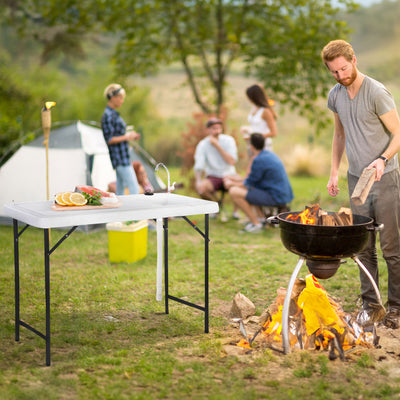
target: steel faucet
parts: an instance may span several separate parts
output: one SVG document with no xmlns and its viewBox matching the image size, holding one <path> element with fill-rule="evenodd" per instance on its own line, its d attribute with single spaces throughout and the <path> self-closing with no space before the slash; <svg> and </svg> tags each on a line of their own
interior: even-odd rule
<svg viewBox="0 0 400 400">
<path fill-rule="evenodd" d="M 161 166 L 165 168 L 166 172 L 167 172 L 168 180 L 167 192 L 170 193 L 173 189 L 174 191 L 176 182 L 173 182 L 172 186 L 170 186 L 170 174 L 168 168 L 162 163 L 158 163 L 155 168 L 155 172 L 157 172 Z"/>
</svg>

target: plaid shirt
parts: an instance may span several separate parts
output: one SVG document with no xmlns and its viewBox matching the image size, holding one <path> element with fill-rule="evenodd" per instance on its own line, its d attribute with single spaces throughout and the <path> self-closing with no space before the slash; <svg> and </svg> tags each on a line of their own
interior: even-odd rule
<svg viewBox="0 0 400 400">
<path fill-rule="evenodd" d="M 111 145 L 107 143 L 115 136 L 121 136 L 125 134 L 126 128 L 126 124 L 122 118 L 117 111 L 108 106 L 107 106 L 102 117 L 101 124 L 104 137 L 107 144 L 112 165 L 114 169 L 118 166 L 126 166 L 130 165 L 129 147 L 126 141 Z"/>
</svg>

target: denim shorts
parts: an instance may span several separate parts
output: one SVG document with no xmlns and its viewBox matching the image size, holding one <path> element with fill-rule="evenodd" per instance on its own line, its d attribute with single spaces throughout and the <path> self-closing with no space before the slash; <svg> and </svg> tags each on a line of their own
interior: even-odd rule
<svg viewBox="0 0 400 400">
<path fill-rule="evenodd" d="M 276 201 L 274 199 L 270 194 L 269 192 L 259 189 L 251 187 L 250 187 L 246 196 L 246 201 L 249 203 L 253 205 L 262 206 L 273 206 L 277 205 Z"/>
</svg>

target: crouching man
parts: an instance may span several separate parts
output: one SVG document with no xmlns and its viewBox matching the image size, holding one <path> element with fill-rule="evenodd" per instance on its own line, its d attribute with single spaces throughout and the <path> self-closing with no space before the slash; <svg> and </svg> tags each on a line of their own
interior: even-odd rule
<svg viewBox="0 0 400 400">
<path fill-rule="evenodd" d="M 264 206 L 275 207 L 289 204 L 294 199 L 292 188 L 283 164 L 279 157 L 274 153 L 264 149 L 265 137 L 257 132 L 250 135 L 250 148 L 255 157 L 254 157 L 248 177 L 241 182 L 237 179 L 226 178 L 225 184 L 229 189 L 229 193 L 235 205 L 244 212 L 250 221 L 244 228 L 244 232 L 255 233 L 261 232 L 263 225 L 258 219 L 253 206 Z"/>
</svg>

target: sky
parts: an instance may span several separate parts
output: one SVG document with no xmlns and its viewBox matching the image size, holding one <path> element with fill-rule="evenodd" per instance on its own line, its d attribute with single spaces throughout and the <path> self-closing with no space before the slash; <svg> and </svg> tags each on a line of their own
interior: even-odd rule
<svg viewBox="0 0 400 400">
<path fill-rule="evenodd" d="M 375 3 L 379 3 L 381 1 L 379 0 L 356 0 L 354 1 L 363 6 L 368 6 Z"/>
</svg>

